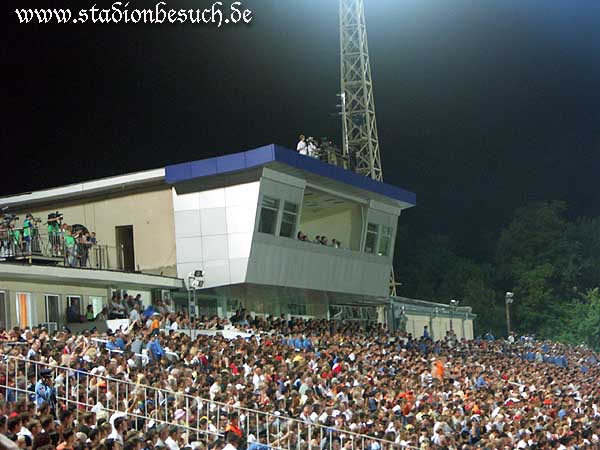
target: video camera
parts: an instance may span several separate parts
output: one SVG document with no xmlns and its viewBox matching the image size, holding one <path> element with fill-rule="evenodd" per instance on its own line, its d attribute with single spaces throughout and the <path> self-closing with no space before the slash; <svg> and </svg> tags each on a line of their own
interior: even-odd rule
<svg viewBox="0 0 600 450">
<path fill-rule="evenodd" d="M 48 214 L 47 219 L 47 223 L 54 222 L 58 222 L 62 221 L 63 217 L 63 214 L 58 211 L 51 213 Z"/>
<path fill-rule="evenodd" d="M 9 227 L 13 221 L 19 220 L 19 218 L 16 214 L 10 213 L 2 215 L 2 219 L 1 224 L 6 227 Z"/>
</svg>

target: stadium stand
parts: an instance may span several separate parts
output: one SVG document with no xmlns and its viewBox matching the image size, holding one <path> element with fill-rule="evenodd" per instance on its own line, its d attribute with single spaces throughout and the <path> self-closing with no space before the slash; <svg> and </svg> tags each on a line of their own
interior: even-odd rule
<svg viewBox="0 0 600 450">
<path fill-rule="evenodd" d="M 522 338 L 503 341 L 489 339 L 460 341 L 449 335 L 437 342 L 399 332 L 391 334 L 382 326 L 319 320 L 310 321 L 252 317 L 241 311 L 229 320 L 204 318 L 192 336 L 183 316 L 146 310 L 129 328 L 103 334 L 87 331 L 74 336 L 67 328 L 50 336 L 45 328 L 15 329 L 0 334 L 3 359 L 0 376 L 3 401 L 0 410 L 2 432 L 20 448 L 129 449 L 237 448 L 242 449 L 379 450 L 383 448 L 582 448 L 598 444 L 598 357 L 588 349 Z"/>
</svg>

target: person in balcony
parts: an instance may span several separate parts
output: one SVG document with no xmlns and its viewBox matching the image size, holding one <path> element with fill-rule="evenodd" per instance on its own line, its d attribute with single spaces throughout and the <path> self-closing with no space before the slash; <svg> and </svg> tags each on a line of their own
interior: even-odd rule
<svg viewBox="0 0 600 450">
<path fill-rule="evenodd" d="M 91 246 L 90 237 L 90 233 L 85 229 L 78 237 L 77 242 L 79 259 L 79 263 L 80 267 L 87 267 L 88 260 L 89 256 L 89 250 Z"/>
<path fill-rule="evenodd" d="M 24 222 L 23 223 L 23 231 L 24 253 L 31 254 L 31 248 L 32 232 L 34 224 L 33 221 L 33 215 L 30 213 L 28 213 Z"/>
<path fill-rule="evenodd" d="M 75 267 L 77 259 L 76 250 L 76 240 L 71 231 L 70 227 L 66 226 L 63 228 L 64 234 L 65 256 L 65 263 L 70 267 Z"/>
<path fill-rule="evenodd" d="M 67 321 L 71 323 L 80 323 L 85 322 L 85 318 L 80 314 L 79 303 L 78 299 L 72 298 L 67 310 Z"/>
<path fill-rule="evenodd" d="M 95 321 L 96 317 L 93 310 L 93 306 L 92 305 L 88 305 L 86 309 L 86 312 L 85 317 L 88 322 L 91 322 Z"/>
<path fill-rule="evenodd" d="M 121 304 L 120 299 L 117 295 L 113 295 L 110 302 L 109 306 L 110 310 L 110 319 L 121 319 L 125 318 L 125 307 Z"/>
</svg>

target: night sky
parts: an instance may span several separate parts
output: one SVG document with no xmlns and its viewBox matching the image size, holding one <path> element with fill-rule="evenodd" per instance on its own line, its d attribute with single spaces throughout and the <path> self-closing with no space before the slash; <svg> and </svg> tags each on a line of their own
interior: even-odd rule
<svg viewBox="0 0 600 450">
<path fill-rule="evenodd" d="M 17 7 L 90 7 L 94 0 L 9 0 L 1 5 L 2 125 L 0 136 L 0 193 L 4 195 L 102 177 L 245 150 L 273 142 L 293 148 L 298 133 L 341 139 L 341 123 L 337 111 L 339 84 L 338 0 L 248 0 L 242 4 L 253 11 L 253 23 L 216 29 L 213 25 L 20 25 L 13 10 Z M 478 257 L 490 252 L 490 237 L 506 224 L 515 208 L 533 200 L 562 199 L 570 203 L 572 215 L 600 215 L 600 6 L 598 0 L 365 0 L 384 175 L 386 181 L 417 192 L 418 206 L 400 218 L 408 227 L 410 240 L 429 233 L 448 234 L 463 255 Z M 213 4 L 204 0 L 167 0 L 170 8 L 195 8 Z M 156 1 L 132 0 L 130 8 L 152 7 Z M 109 7 L 113 1 L 96 0 L 98 7 Z"/>
</svg>

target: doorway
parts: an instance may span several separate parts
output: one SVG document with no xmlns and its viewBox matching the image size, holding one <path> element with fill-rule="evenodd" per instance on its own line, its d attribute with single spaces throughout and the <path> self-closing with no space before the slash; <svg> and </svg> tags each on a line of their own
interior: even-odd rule
<svg viewBox="0 0 600 450">
<path fill-rule="evenodd" d="M 117 257 L 119 269 L 129 272 L 135 271 L 134 239 L 133 230 L 133 225 L 128 225 L 124 226 L 115 226 L 116 236 Z"/>
</svg>

